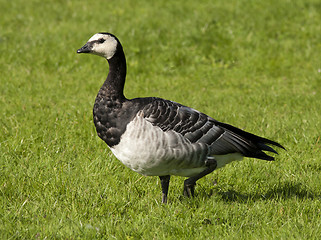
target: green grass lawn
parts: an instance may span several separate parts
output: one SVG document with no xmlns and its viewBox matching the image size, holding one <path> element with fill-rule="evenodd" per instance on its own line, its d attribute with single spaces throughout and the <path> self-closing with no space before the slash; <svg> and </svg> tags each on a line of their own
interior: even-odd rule
<svg viewBox="0 0 321 240">
<path fill-rule="evenodd" d="M 321 4 L 319 0 L 218 1 L 131 1 L 121 0 L 107 1 L 97 0 L 86 3 L 79 1 L 11 1 L 1 0 L 0 16 L 0 107 L 0 239 L 9 239 L 245 239 L 320 239 L 321 235 L 321 37 Z M 158 177 L 144 177 L 124 167 L 111 153 L 105 144 L 96 134 L 92 120 L 92 109 L 95 97 L 108 71 L 107 62 L 97 57 L 75 53 L 94 33 L 101 31 L 113 32 L 123 44 L 127 59 L 128 71 L 125 93 L 128 98 L 150 96 L 166 98 L 200 110 L 216 119 L 279 142 L 286 147 L 287 151 L 280 150 L 275 162 L 250 159 L 230 164 L 198 181 L 195 198 L 189 199 L 182 196 L 183 178 L 173 176 L 170 188 L 168 205 L 161 205 L 161 189 Z"/>
</svg>

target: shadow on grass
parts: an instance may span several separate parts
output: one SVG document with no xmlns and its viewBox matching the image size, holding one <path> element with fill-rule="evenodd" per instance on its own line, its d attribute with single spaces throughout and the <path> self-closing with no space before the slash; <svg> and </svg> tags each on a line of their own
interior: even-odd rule
<svg viewBox="0 0 321 240">
<path fill-rule="evenodd" d="M 239 193 L 233 190 L 231 190 L 224 192 L 218 192 L 213 194 L 220 194 L 223 200 L 229 202 L 242 202 L 262 200 L 283 199 L 295 198 L 304 199 L 310 199 L 312 200 L 321 197 L 319 194 L 314 193 L 306 189 L 303 185 L 296 183 L 286 182 L 279 186 L 273 188 L 265 193 L 255 194 L 245 194 Z"/>
</svg>

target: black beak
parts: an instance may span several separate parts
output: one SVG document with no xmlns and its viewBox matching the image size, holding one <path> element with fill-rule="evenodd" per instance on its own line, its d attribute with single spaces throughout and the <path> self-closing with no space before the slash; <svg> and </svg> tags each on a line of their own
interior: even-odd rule
<svg viewBox="0 0 321 240">
<path fill-rule="evenodd" d="M 91 51 L 92 46 L 89 44 L 87 42 L 84 46 L 77 50 L 77 53 L 90 53 Z"/>
</svg>

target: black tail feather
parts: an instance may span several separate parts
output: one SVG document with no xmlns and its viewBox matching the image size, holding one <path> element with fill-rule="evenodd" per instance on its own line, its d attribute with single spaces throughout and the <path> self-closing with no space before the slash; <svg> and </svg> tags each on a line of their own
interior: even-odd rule
<svg viewBox="0 0 321 240">
<path fill-rule="evenodd" d="M 280 148 L 285 149 L 282 145 L 274 141 L 261 137 L 258 136 L 235 127 L 225 123 L 220 122 L 216 121 L 215 124 L 235 133 L 247 140 L 252 142 L 255 146 L 256 145 L 259 151 L 255 152 L 250 152 L 246 155 L 244 156 L 257 158 L 265 160 L 272 161 L 274 160 L 274 157 L 270 156 L 263 152 L 264 151 L 273 152 L 271 153 L 279 154 L 273 148 L 265 144 L 267 144 L 272 145 Z"/>
<path fill-rule="evenodd" d="M 257 146 L 262 150 L 267 151 L 277 154 L 279 153 L 271 147 L 267 145 L 260 143 L 257 144 Z"/>
</svg>

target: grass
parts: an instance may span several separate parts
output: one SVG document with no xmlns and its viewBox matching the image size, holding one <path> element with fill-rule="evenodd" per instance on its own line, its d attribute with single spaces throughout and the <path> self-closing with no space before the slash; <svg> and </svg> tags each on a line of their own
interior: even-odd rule
<svg viewBox="0 0 321 240">
<path fill-rule="evenodd" d="M 319 239 L 321 235 L 321 183 L 320 138 L 321 68 L 320 59 L 321 47 L 320 2 L 316 0 L 278 1 L 188 1 L 96 1 L 88 3 L 73 1 L 1 1 L 0 18 L 0 92 L 0 195 L 0 239 L 187 239 Z M 128 62 L 128 75 L 125 92 L 128 98 L 143 96 L 157 96 L 176 101 L 195 108 L 217 119 L 280 142 L 288 151 L 281 151 L 274 162 L 247 159 L 229 165 L 200 180 L 196 188 L 196 196 L 193 200 L 182 197 L 182 178 L 174 176 L 170 186 L 169 205 L 160 205 L 161 193 L 158 177 L 142 177 L 121 165 L 97 136 L 92 121 L 92 108 L 95 96 L 107 73 L 107 62 L 94 56 L 76 55 L 77 51 L 95 32 L 108 31 L 117 35 L 123 44 Z"/>
</svg>

